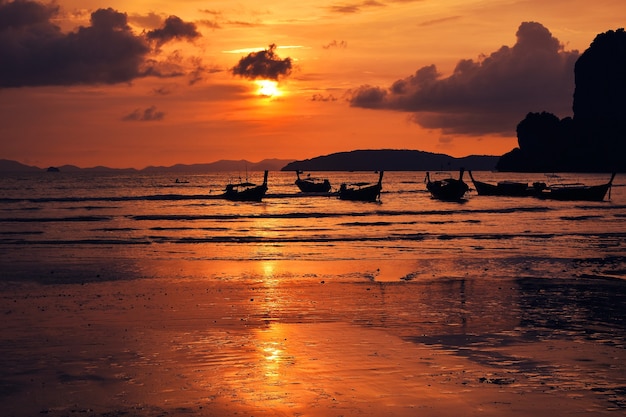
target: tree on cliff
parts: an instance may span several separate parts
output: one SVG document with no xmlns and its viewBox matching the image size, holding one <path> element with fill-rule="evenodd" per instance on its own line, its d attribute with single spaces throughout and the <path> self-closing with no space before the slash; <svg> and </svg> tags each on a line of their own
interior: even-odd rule
<svg viewBox="0 0 626 417">
<path fill-rule="evenodd" d="M 575 65 L 575 86 L 573 108 L 574 118 L 567 117 L 561 120 L 551 113 L 529 113 L 517 126 L 518 143 L 519 147 L 502 156 L 497 165 L 497 169 L 503 171 L 587 171 L 591 172 L 612 171 L 626 172 L 626 33 L 623 28 L 598 35 L 587 50 L 580 56 Z"/>
</svg>

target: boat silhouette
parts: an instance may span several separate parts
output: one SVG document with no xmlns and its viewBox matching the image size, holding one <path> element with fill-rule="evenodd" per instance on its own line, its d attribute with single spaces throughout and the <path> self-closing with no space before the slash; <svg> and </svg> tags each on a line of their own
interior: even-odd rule
<svg viewBox="0 0 626 417">
<path fill-rule="evenodd" d="M 339 191 L 339 198 L 343 200 L 358 201 L 365 201 L 374 202 L 379 199 L 382 188 L 382 182 L 384 171 L 380 171 L 378 182 L 374 184 L 368 183 L 341 184 Z"/>
<path fill-rule="evenodd" d="M 425 182 L 427 190 L 431 193 L 432 197 L 440 200 L 451 201 L 460 201 L 468 190 L 469 192 L 469 187 L 463 180 L 464 168 L 460 168 L 459 179 L 449 178 L 435 181 L 431 181 L 429 172 L 426 172 Z"/>
<path fill-rule="evenodd" d="M 297 178 L 295 182 L 301 192 L 308 193 L 328 193 L 331 189 L 331 185 L 328 179 L 321 179 L 311 178 L 309 173 L 305 179 L 301 179 L 300 175 L 303 171 L 296 171 Z"/>
<path fill-rule="evenodd" d="M 268 188 L 267 185 L 268 171 L 265 169 L 263 182 L 260 186 L 253 183 L 246 182 L 236 183 L 231 183 L 227 184 L 223 196 L 225 199 L 233 201 L 255 201 L 260 202 L 266 194 Z"/>
<path fill-rule="evenodd" d="M 614 172 L 607 183 L 596 185 L 572 184 L 555 184 L 549 186 L 537 193 L 537 197 L 545 199 L 569 201 L 603 201 L 608 191 L 609 193 L 609 199 L 613 180 L 617 174 Z"/>
<path fill-rule="evenodd" d="M 536 182 L 530 187 L 527 182 L 507 181 L 500 181 L 496 184 L 492 184 L 476 180 L 471 171 L 467 171 L 478 195 L 491 196 L 501 196 L 518 197 L 535 196 L 546 188 L 546 184 L 542 182 Z"/>
</svg>

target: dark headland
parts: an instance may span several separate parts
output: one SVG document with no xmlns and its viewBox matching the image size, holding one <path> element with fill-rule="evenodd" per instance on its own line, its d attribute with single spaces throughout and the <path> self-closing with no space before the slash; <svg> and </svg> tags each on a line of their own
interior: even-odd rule
<svg viewBox="0 0 626 417">
<path fill-rule="evenodd" d="M 553 114 L 546 112 L 530 112 L 517 126 L 518 147 L 502 156 L 497 165 L 498 171 L 555 172 L 626 172 L 626 33 L 623 28 L 615 31 L 611 30 L 598 35 L 587 50 L 575 62 L 575 89 L 573 95 L 573 116 L 560 119 Z"/>
</svg>

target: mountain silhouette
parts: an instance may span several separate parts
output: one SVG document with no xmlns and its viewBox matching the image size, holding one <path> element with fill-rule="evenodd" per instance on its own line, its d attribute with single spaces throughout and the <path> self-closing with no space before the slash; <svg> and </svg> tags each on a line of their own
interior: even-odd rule
<svg viewBox="0 0 626 417">
<path fill-rule="evenodd" d="M 446 155 L 413 150 L 380 149 L 382 150 L 358 150 L 335 153 L 310 159 L 292 162 L 283 167 L 282 171 L 293 171 L 297 170 L 308 171 L 373 171 L 377 170 L 390 171 L 459 170 L 462 166 L 476 170 L 493 170 L 498 160 L 498 156 L 469 156 L 461 158 L 456 158 Z"/>
<path fill-rule="evenodd" d="M 547 112 L 529 113 L 517 126 L 518 147 L 500 157 L 496 167 L 500 171 L 551 172 L 626 172 L 626 32 L 622 28 L 615 31 L 611 30 L 596 36 L 589 48 L 577 59 L 575 66 L 575 87 L 573 105 L 574 116 L 559 120 L 557 116 Z"/>
<path fill-rule="evenodd" d="M 163 166 L 150 166 L 140 170 L 132 168 L 111 168 L 103 166 L 99 166 L 87 168 L 82 168 L 72 165 L 66 165 L 44 169 L 34 166 L 30 166 L 11 160 L 0 159 L 0 173 L 32 173 L 49 171 L 54 168 L 63 173 L 81 172 L 102 173 L 128 173 L 139 172 L 148 173 L 161 172 L 172 173 L 201 174 L 207 172 L 232 171 L 262 171 L 266 170 L 275 171 L 279 170 L 294 159 L 282 160 L 284 159 L 266 159 L 259 162 L 250 162 L 246 160 L 220 160 L 215 162 L 203 164 L 190 164 L 192 165 L 179 164 L 167 167 Z"/>
</svg>

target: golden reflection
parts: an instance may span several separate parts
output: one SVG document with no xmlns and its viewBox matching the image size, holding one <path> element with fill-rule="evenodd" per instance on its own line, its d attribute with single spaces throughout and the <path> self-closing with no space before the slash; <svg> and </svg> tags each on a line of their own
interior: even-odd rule
<svg viewBox="0 0 626 417">
<path fill-rule="evenodd" d="M 275 261 L 262 261 L 261 264 L 262 270 L 263 268 L 263 273 L 264 281 L 274 281 L 274 271 Z"/>
<path fill-rule="evenodd" d="M 279 288 L 279 282 L 275 275 L 276 261 L 263 261 L 259 263 L 263 273 L 264 295 L 262 299 L 262 310 L 267 318 L 271 320 L 268 328 L 259 332 L 258 337 L 258 348 L 261 354 L 262 358 L 260 365 L 265 380 L 265 384 L 275 385 L 279 380 L 284 371 L 282 368 L 285 362 L 285 338 L 281 327 L 275 322 L 276 318 L 275 316 L 276 312 L 281 310 L 281 298 Z"/>
<path fill-rule="evenodd" d="M 279 325 L 272 325 L 269 329 L 262 331 L 259 335 L 259 349 L 263 358 L 260 365 L 265 382 L 265 384 L 273 385 L 280 381 L 285 373 L 284 366 L 287 362 L 286 359 L 287 355 L 285 350 L 284 339 Z"/>
<path fill-rule="evenodd" d="M 275 269 L 276 261 L 260 261 L 260 267 L 262 271 L 261 276 L 261 289 L 262 293 L 259 298 L 260 303 L 258 305 L 260 315 L 268 324 L 274 322 L 279 318 L 276 317 L 281 308 L 281 296 L 279 286 L 279 281 L 275 275 Z"/>
<path fill-rule="evenodd" d="M 275 323 L 264 329 L 259 329 L 255 331 L 256 360 L 254 373 L 250 373 L 245 383 L 248 394 L 246 399 L 256 404 L 262 404 L 275 410 L 280 410 L 291 406 L 293 393 L 293 382 L 291 378 L 292 369 L 295 364 L 295 357 L 287 350 L 287 336 L 282 325 Z"/>
<path fill-rule="evenodd" d="M 261 267 L 261 273 L 264 281 L 269 280 L 274 278 L 274 267 L 276 263 L 270 260 L 281 257 L 282 253 L 281 245 L 273 242 L 261 242 L 253 248 L 255 248 L 254 258 L 259 259 L 265 259 L 260 263 Z M 254 229 L 257 236 L 263 239 L 272 240 L 275 238 L 280 236 L 282 226 L 279 219 L 259 219 L 254 222 Z"/>
</svg>

